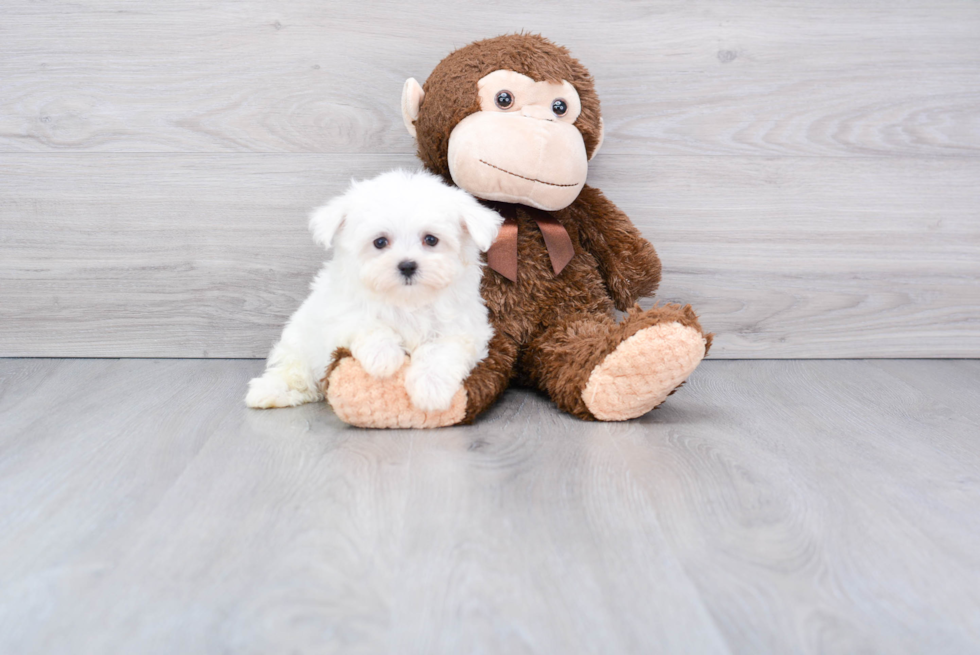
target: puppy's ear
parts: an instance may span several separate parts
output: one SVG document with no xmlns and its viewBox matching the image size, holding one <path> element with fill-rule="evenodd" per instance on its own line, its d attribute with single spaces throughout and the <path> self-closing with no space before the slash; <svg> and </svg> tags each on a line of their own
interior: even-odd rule
<svg viewBox="0 0 980 655">
<path fill-rule="evenodd" d="M 340 196 L 332 200 L 325 205 L 313 211 L 310 217 L 309 226 L 315 242 L 321 245 L 326 249 L 330 248 L 333 240 L 343 223 L 346 214 L 349 209 L 349 204 L 346 196 Z"/>
<path fill-rule="evenodd" d="M 481 252 L 487 251 L 494 241 L 503 222 L 503 217 L 496 211 L 485 207 L 474 198 L 465 192 L 461 192 L 465 195 L 461 203 L 461 219 L 464 227 Z"/>
</svg>

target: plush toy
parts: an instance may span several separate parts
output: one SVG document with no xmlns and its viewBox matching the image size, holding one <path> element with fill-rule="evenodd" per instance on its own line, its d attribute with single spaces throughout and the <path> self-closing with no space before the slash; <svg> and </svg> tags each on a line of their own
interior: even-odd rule
<svg viewBox="0 0 980 655">
<path fill-rule="evenodd" d="M 425 168 L 471 193 L 505 217 L 504 227 L 489 253 L 481 289 L 495 332 L 488 357 L 471 372 L 450 411 L 426 415 L 408 404 L 400 376 L 381 381 L 367 376 L 348 352 L 340 352 L 323 380 L 328 401 L 344 421 L 364 427 L 431 427 L 471 422 L 491 405 L 512 382 L 544 391 L 563 410 L 584 420 L 623 420 L 641 416 L 661 403 L 684 382 L 707 353 L 712 337 L 704 334 L 690 306 L 662 305 L 643 311 L 635 302 L 655 292 L 662 270 L 655 251 L 624 214 L 597 189 L 585 184 L 588 165 L 604 138 L 599 102 L 590 73 L 564 48 L 536 35 L 518 34 L 478 41 L 455 51 L 440 62 L 422 87 L 410 78 L 403 88 L 402 109 L 408 131 L 417 138 L 418 154 Z M 614 309 L 629 313 L 617 324 Z"/>
</svg>

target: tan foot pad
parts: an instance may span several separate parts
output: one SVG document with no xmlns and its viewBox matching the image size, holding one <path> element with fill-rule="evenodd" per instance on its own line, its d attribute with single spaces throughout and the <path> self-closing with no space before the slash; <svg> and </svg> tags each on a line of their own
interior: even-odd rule
<svg viewBox="0 0 980 655">
<path fill-rule="evenodd" d="M 440 412 L 424 412 L 415 408 L 412 404 L 404 385 L 404 377 L 407 365 L 390 378 L 381 380 L 368 375 L 354 358 L 348 357 L 340 361 L 329 376 L 326 398 L 333 410 L 341 420 L 351 425 L 366 428 L 430 428 L 454 425 L 462 420 L 466 411 L 466 390 L 460 388 L 448 409 Z"/>
<path fill-rule="evenodd" d="M 674 389 L 687 379 L 705 355 L 705 339 L 698 330 L 671 321 L 643 329 L 624 341 L 594 369 L 582 394 L 583 401 L 597 419 L 608 421 L 626 420 L 641 416 L 661 404 Z"/>
</svg>

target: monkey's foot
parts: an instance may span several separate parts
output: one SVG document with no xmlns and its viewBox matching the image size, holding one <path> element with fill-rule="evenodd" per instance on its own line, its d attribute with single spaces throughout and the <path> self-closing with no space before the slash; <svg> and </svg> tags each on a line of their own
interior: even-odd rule
<svg viewBox="0 0 980 655">
<path fill-rule="evenodd" d="M 659 324 L 640 330 L 621 343 L 594 368 L 581 397 L 591 413 L 599 420 L 616 421 L 639 417 L 662 403 L 672 391 L 682 384 L 704 358 L 706 350 L 706 339 L 700 330 L 674 322 Z"/>
<path fill-rule="evenodd" d="M 465 416 L 467 403 L 467 392 L 462 388 L 455 394 L 449 408 L 442 411 L 424 412 L 414 407 L 405 388 L 406 364 L 391 377 L 383 379 L 375 378 L 366 373 L 359 363 L 351 356 L 339 356 L 328 371 L 323 381 L 326 399 L 339 418 L 350 425 L 366 428 L 431 428 L 453 425 L 460 422 Z"/>
</svg>

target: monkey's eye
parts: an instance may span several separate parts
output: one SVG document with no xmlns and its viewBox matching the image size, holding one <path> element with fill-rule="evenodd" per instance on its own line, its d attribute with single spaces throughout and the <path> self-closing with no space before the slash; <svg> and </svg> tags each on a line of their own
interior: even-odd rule
<svg viewBox="0 0 980 655">
<path fill-rule="evenodd" d="M 502 109 L 509 109 L 513 105 L 514 101 L 512 94 L 509 91 L 503 90 L 497 93 L 495 97 L 495 104 Z"/>
<path fill-rule="evenodd" d="M 373 245 L 378 249 L 384 249 L 390 243 L 386 237 L 380 237 L 374 240 Z"/>
<path fill-rule="evenodd" d="M 563 115 L 567 112 L 568 108 L 567 104 L 564 100 L 559 98 L 554 100 L 552 104 L 552 109 L 555 114 L 559 116 Z"/>
<path fill-rule="evenodd" d="M 423 242 L 428 246 L 433 247 L 438 244 L 439 240 L 436 236 L 430 234 L 423 237 Z"/>
</svg>

